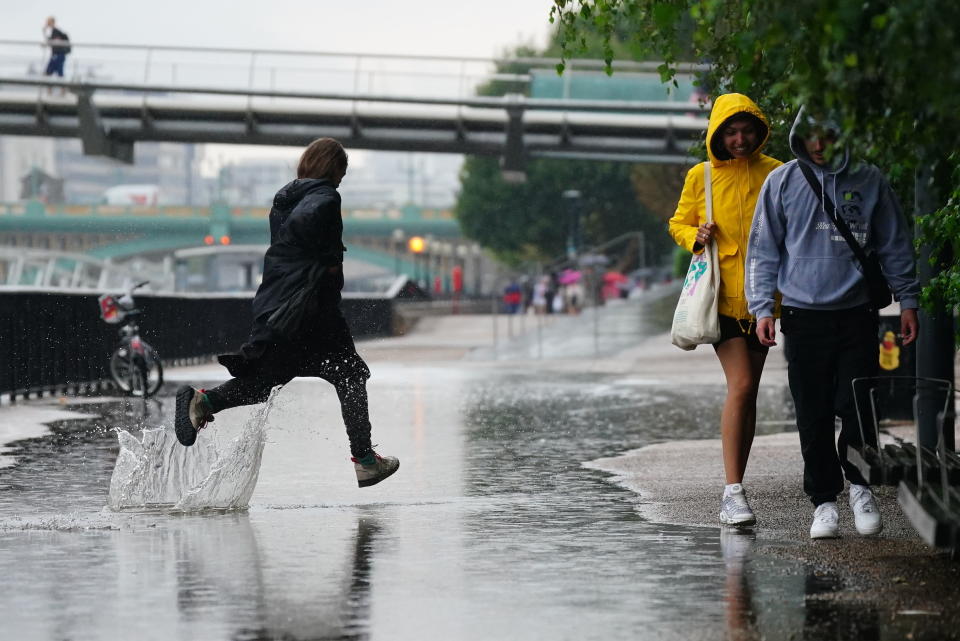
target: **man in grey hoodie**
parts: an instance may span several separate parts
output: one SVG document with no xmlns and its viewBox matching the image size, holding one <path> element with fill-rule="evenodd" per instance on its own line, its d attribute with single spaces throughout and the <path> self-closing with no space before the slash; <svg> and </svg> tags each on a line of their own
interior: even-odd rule
<svg viewBox="0 0 960 641">
<path fill-rule="evenodd" d="M 835 203 L 836 215 L 845 221 L 858 245 L 877 254 L 884 276 L 901 308 L 901 333 L 904 346 L 914 341 L 917 334 L 917 307 L 919 288 L 907 226 L 895 196 L 883 174 L 873 165 L 851 162 L 847 149 L 831 148 L 839 134 L 834 123 L 810 118 L 802 108 L 790 132 L 790 147 L 797 159 L 771 172 L 762 186 L 748 243 L 746 294 L 750 311 L 757 319 L 757 334 L 762 345 L 775 346 L 775 294 L 782 295 L 782 329 L 789 384 L 793 396 L 804 463 L 804 489 L 815 506 L 810 538 L 832 538 L 839 535 L 837 497 L 844 487 L 844 475 L 850 483 L 850 504 L 859 534 L 877 534 L 883 528 L 878 506 L 861 472 L 846 459 L 847 447 L 862 445 L 851 387 L 851 379 L 876 375 L 878 368 L 878 310 L 872 305 L 861 264 L 826 209 Z M 835 415 L 843 420 L 839 438 L 835 441 Z M 811 171 L 816 189 L 804 176 L 801 163 Z"/>
</svg>

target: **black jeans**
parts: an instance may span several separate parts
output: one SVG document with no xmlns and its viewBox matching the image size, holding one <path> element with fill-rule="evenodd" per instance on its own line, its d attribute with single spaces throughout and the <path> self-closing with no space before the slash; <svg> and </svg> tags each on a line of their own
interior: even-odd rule
<svg viewBox="0 0 960 641">
<path fill-rule="evenodd" d="M 851 383 L 854 378 L 876 376 L 878 369 L 878 316 L 876 310 L 863 308 L 835 311 L 805 310 L 784 306 L 780 328 L 784 335 L 789 384 L 794 402 L 804 464 L 804 491 L 815 505 L 836 500 L 843 487 L 844 474 L 849 482 L 862 485 L 868 484 L 858 469 L 846 459 L 847 446 L 859 447 L 862 442 Z M 875 446 L 872 426 L 865 425 L 864 432 L 869 444 Z M 834 444 L 835 416 L 840 416 L 842 424 L 839 437 Z"/>
<path fill-rule="evenodd" d="M 252 362 L 250 371 L 206 392 L 214 413 L 237 406 L 266 402 L 273 387 L 285 384 L 297 376 L 319 377 L 333 384 L 340 401 L 342 415 L 348 436 L 352 455 L 361 459 L 372 451 L 366 382 L 370 375 L 369 369 L 354 348 L 353 343 L 342 317 L 338 316 L 323 327 L 324 331 L 315 333 L 316 341 L 309 336 L 293 341 L 278 341 L 268 345 L 261 356 Z"/>
</svg>

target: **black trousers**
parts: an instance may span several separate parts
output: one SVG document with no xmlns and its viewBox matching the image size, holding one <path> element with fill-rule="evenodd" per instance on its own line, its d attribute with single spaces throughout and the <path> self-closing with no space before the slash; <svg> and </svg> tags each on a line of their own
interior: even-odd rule
<svg viewBox="0 0 960 641">
<path fill-rule="evenodd" d="M 844 487 L 844 475 L 849 482 L 862 485 L 868 484 L 858 469 L 846 459 L 848 446 L 860 447 L 862 441 L 851 382 L 854 378 L 876 376 L 878 369 L 878 316 L 876 310 L 865 308 L 835 311 L 806 310 L 784 306 L 780 328 L 784 335 L 789 384 L 794 402 L 804 464 L 804 491 L 815 505 L 836 500 Z M 864 432 L 869 444 L 875 446 L 872 425 L 865 423 Z M 835 416 L 841 417 L 841 432 L 835 443 Z M 860 407 L 865 409 L 866 398 L 860 398 Z"/>
<path fill-rule="evenodd" d="M 339 399 L 352 455 L 361 459 L 372 451 L 366 382 L 370 375 L 368 367 L 357 353 L 343 317 L 337 312 L 330 313 L 294 340 L 279 340 L 267 344 L 258 358 L 249 362 L 242 374 L 206 392 L 215 413 L 232 407 L 265 402 L 274 386 L 285 384 L 297 376 L 318 377 L 328 381 L 334 386 Z"/>
</svg>

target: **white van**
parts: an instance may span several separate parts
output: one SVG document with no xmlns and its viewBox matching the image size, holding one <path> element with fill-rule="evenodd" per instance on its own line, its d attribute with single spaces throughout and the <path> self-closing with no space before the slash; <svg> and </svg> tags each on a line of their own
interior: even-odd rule
<svg viewBox="0 0 960 641">
<path fill-rule="evenodd" d="M 120 185 L 109 188 L 103 192 L 102 203 L 110 205 L 143 206 L 155 206 L 160 204 L 160 189 L 158 185 L 146 184 L 141 185 Z"/>
</svg>

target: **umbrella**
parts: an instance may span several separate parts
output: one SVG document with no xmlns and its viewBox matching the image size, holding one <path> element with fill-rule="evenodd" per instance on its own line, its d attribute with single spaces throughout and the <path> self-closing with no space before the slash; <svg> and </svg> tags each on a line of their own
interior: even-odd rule
<svg viewBox="0 0 960 641">
<path fill-rule="evenodd" d="M 630 279 L 622 273 L 615 271 L 608 271 L 602 277 L 603 282 L 602 289 L 602 294 L 605 300 L 617 298 L 622 295 L 622 287 L 625 291 L 625 285 L 630 282 Z"/>
<path fill-rule="evenodd" d="M 562 285 L 569 285 L 580 281 L 582 276 L 580 271 L 569 269 L 565 269 L 558 275 L 558 282 Z"/>
</svg>

